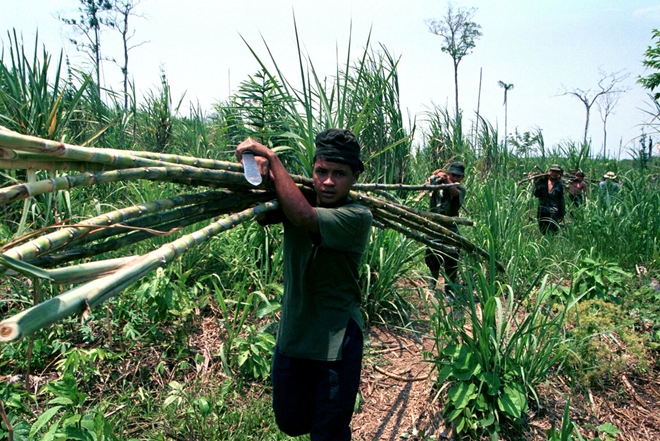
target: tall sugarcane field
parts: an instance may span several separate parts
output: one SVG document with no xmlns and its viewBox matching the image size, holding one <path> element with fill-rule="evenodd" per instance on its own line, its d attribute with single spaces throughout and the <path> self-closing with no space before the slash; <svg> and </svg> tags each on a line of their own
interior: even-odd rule
<svg viewBox="0 0 660 441">
<path fill-rule="evenodd" d="M 0 78 L 0 440 L 286 440 L 273 416 L 270 373 L 284 291 L 282 225 L 261 225 L 256 218 L 282 209 L 274 183 L 250 184 L 235 148 L 249 137 L 273 149 L 302 193 L 314 195 L 315 134 L 329 128 L 349 128 L 358 138 L 365 168 L 348 196 L 371 211 L 374 220 L 359 272 L 364 339 L 361 381 L 351 426 L 355 440 L 660 440 L 660 260 L 660 199 L 659 118 L 660 32 L 649 32 L 648 51 L 638 55 L 654 73 L 637 81 L 649 94 L 648 120 L 625 158 L 614 158 L 587 137 L 546 146 L 541 129 L 506 134 L 485 114 L 472 114 L 454 107 L 433 105 L 412 120 L 400 105 L 399 56 L 369 40 L 358 50 L 356 42 L 330 76 L 315 70 L 295 29 L 291 50 L 298 53 L 297 77 L 286 74 L 267 42 L 243 41 L 260 68 L 241 81 L 235 93 L 206 112 L 195 106 L 184 116 L 164 70 L 159 84 L 141 97 L 129 86 L 120 91 L 102 86 L 93 68 L 74 65 L 49 49 L 49 42 L 24 40 L 16 31 L 8 32 L 1 48 Z M 448 216 L 431 209 L 430 197 L 459 187 L 466 189 L 459 216 Z M 429 252 L 458 256 L 457 288 L 442 269 L 436 285 L 425 260 Z M 554 172 L 565 191 L 558 215 L 539 220 L 544 193 L 552 191 Z M 460 162 L 466 172 L 461 183 L 438 181 L 433 173 Z"/>
</svg>

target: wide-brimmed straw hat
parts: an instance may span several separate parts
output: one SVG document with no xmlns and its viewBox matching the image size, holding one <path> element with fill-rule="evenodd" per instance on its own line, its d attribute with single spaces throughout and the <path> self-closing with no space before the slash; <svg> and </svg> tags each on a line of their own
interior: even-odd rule
<svg viewBox="0 0 660 441">
<path fill-rule="evenodd" d="M 617 177 L 615 173 L 611 171 L 608 171 L 603 177 L 606 179 L 616 179 L 616 177 Z"/>
</svg>

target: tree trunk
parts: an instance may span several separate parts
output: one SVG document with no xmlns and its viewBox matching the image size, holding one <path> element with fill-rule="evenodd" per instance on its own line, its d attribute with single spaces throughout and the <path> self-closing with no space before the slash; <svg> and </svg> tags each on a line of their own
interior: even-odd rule
<svg viewBox="0 0 660 441">
<path fill-rule="evenodd" d="M 455 91 L 455 101 L 456 111 L 455 115 L 457 119 L 458 118 L 459 112 L 459 104 L 458 81 L 458 77 L 457 73 L 458 69 L 458 62 L 454 61 L 454 71 Z"/>
</svg>

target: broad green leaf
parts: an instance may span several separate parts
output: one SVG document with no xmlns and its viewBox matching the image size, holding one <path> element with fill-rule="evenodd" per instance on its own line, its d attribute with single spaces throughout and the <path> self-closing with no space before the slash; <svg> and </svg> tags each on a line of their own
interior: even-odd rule
<svg viewBox="0 0 660 441">
<path fill-rule="evenodd" d="M 615 426 L 610 423 L 605 423 L 605 424 L 598 426 L 597 429 L 598 430 L 602 432 L 606 433 L 610 435 L 616 435 L 621 433 Z"/>
<path fill-rule="evenodd" d="M 462 414 L 463 409 L 454 409 L 454 410 L 450 412 L 446 419 L 447 422 L 451 422 L 452 421 Z"/>
<path fill-rule="evenodd" d="M 499 377 L 496 373 L 492 372 L 483 372 L 480 377 L 488 386 L 488 394 L 492 396 L 496 396 L 500 390 L 501 384 Z"/>
<path fill-rule="evenodd" d="M 72 405 L 73 401 L 69 398 L 61 396 L 53 399 L 48 402 L 49 405 L 59 404 L 64 405 Z"/>
<path fill-rule="evenodd" d="M 87 431 L 74 426 L 66 426 L 66 432 L 67 440 L 88 441 L 96 441 L 96 437 L 91 434 Z"/>
<path fill-rule="evenodd" d="M 479 420 L 479 424 L 483 427 L 487 427 L 495 423 L 495 419 L 494 412 L 489 412 L 485 414 L 484 418 L 483 418 Z"/>
<path fill-rule="evenodd" d="M 466 430 L 466 418 L 464 417 L 458 419 L 456 426 L 457 433 L 459 433 L 460 434 L 465 428 Z"/>
<path fill-rule="evenodd" d="M 458 409 L 462 409 L 466 407 L 471 401 L 477 397 L 477 386 L 471 383 L 460 382 L 453 386 L 448 392 L 448 398 L 454 405 Z"/>
<path fill-rule="evenodd" d="M 167 407 L 179 399 L 180 398 L 176 395 L 169 395 L 165 400 L 163 404 L 164 409 L 165 408 Z"/>
<path fill-rule="evenodd" d="M 42 427 L 44 427 L 63 406 L 57 406 L 50 408 L 40 415 L 36 422 L 33 424 L 28 437 L 33 438 L 37 434 Z"/>
<path fill-rule="evenodd" d="M 516 418 L 520 418 L 522 413 L 527 410 L 527 399 L 522 386 L 517 383 L 511 383 L 504 386 L 503 394 L 498 399 L 499 409 Z"/>
<path fill-rule="evenodd" d="M 486 397 L 484 393 L 480 393 L 475 401 L 474 406 L 474 408 L 478 411 L 482 412 L 486 412 L 489 410 L 489 406 Z"/>
<path fill-rule="evenodd" d="M 451 374 L 453 369 L 451 365 L 445 365 L 440 371 L 438 374 L 437 382 L 439 383 L 443 383 L 444 381 L 448 379 Z"/>
<path fill-rule="evenodd" d="M 14 437 L 14 441 L 28 441 L 31 439 L 29 435 L 30 431 L 30 427 L 29 423 L 24 420 L 22 420 L 17 423 L 13 423 Z"/>
</svg>

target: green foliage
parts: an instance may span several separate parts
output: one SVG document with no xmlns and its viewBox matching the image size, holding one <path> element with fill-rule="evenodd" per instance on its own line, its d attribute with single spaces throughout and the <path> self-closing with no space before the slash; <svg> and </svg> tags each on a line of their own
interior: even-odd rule
<svg viewBox="0 0 660 441">
<path fill-rule="evenodd" d="M 581 297 L 585 299 L 592 299 L 596 298 L 616 303 L 620 303 L 624 295 L 628 293 L 628 281 L 633 275 L 623 270 L 614 260 L 597 261 L 590 257 L 586 257 L 579 260 L 576 264 L 576 269 L 572 276 L 572 285 L 570 291 L 571 298 Z"/>
<path fill-rule="evenodd" d="M 570 408 L 570 398 L 565 404 L 561 428 L 558 432 L 554 426 L 546 432 L 547 438 L 548 441 L 587 441 L 580 433 L 578 426 L 574 422 L 570 421 L 570 416 L 569 412 Z M 611 423 L 607 423 L 594 428 L 599 432 L 603 434 L 603 438 L 597 437 L 598 438 L 589 439 L 588 441 L 614 441 L 620 432 Z"/>
<path fill-rule="evenodd" d="M 175 120 L 175 116 L 178 112 L 183 99 L 183 95 L 174 107 L 173 104 L 169 85 L 164 71 L 161 75 L 161 85 L 160 90 L 149 92 L 145 99 L 145 103 L 141 105 L 138 115 L 139 124 L 142 130 L 140 131 L 142 138 L 140 143 L 144 150 L 151 150 L 158 153 L 169 152 L 169 148 L 172 142 Z"/>
<path fill-rule="evenodd" d="M 50 407 L 41 414 L 30 428 L 29 439 L 38 439 L 43 441 L 72 439 L 86 441 L 117 440 L 113 432 L 113 426 L 108 423 L 102 414 L 104 409 L 97 406 L 85 407 L 89 395 L 80 392 L 76 382 L 71 374 L 65 374 L 61 379 L 46 384 L 40 393 L 52 397 L 47 403 Z"/>
<path fill-rule="evenodd" d="M 473 276 L 464 275 L 468 285 L 451 305 L 437 304 L 431 322 L 438 348 L 444 347 L 434 359 L 439 371 L 438 384 L 448 380 L 452 386 L 448 392 L 444 410 L 444 416 L 454 424 L 458 432 L 478 436 L 485 433 L 496 440 L 503 424 L 519 426 L 528 408 L 528 396 L 538 401 L 536 386 L 544 381 L 549 371 L 563 358 L 565 337 L 562 330 L 565 314 L 574 304 L 555 304 L 544 280 L 536 293 L 531 290 L 539 279 L 525 285 L 524 291 L 516 293 L 513 286 L 496 281 L 493 274 L 488 275 L 480 267 L 470 266 Z M 476 302 L 483 305 L 479 315 Z"/>
<path fill-rule="evenodd" d="M 660 59 L 660 30 L 654 29 L 652 32 L 652 38 L 656 40 L 655 47 L 651 46 L 648 47 L 645 53 L 645 59 L 643 65 L 656 71 L 645 77 L 639 76 L 638 81 L 644 88 L 649 89 L 652 93 L 660 84 Z M 656 100 L 660 99 L 660 92 L 656 92 L 653 97 Z"/>
<path fill-rule="evenodd" d="M 424 250 L 414 242 L 391 230 L 383 230 L 373 228 L 369 245 L 363 259 L 360 278 L 360 284 L 363 295 L 363 310 L 366 317 L 365 324 L 374 323 L 377 318 L 384 322 L 395 317 L 404 325 L 409 322 L 409 314 L 413 309 L 405 294 L 405 290 L 398 283 L 412 270 L 416 257 Z"/>
<path fill-rule="evenodd" d="M 571 343 L 567 348 L 569 356 L 566 360 L 566 368 L 577 382 L 585 386 L 599 386 L 604 387 L 611 378 L 618 378 L 620 374 L 629 370 L 645 370 L 647 366 L 646 357 L 646 350 L 643 337 L 634 332 L 634 320 L 621 305 L 616 305 L 600 299 L 584 300 L 568 316 L 566 322 Z"/>
<path fill-rule="evenodd" d="M 235 362 L 243 375 L 249 378 L 257 380 L 265 380 L 269 377 L 270 373 L 271 362 L 275 346 L 275 337 L 265 329 L 261 329 L 257 331 L 254 325 L 247 326 L 247 335 L 244 337 L 239 337 L 233 340 L 232 345 L 233 355 L 235 358 Z"/>
<path fill-rule="evenodd" d="M 14 30 L 13 34 L 9 33 L 9 65 L 5 65 L 4 57 L 0 66 L 0 124 L 20 133 L 58 140 L 67 135 L 74 139 L 78 133 L 71 133 L 69 124 L 77 113 L 80 100 L 88 85 L 88 77 L 77 86 L 63 78 L 61 53 L 58 63 L 51 66 L 51 57 L 43 47 L 40 59 L 38 37 L 35 38 L 34 53 L 32 60 L 26 55 L 23 45 Z M 54 67 L 54 78 L 51 83 L 49 75 Z"/>
</svg>

